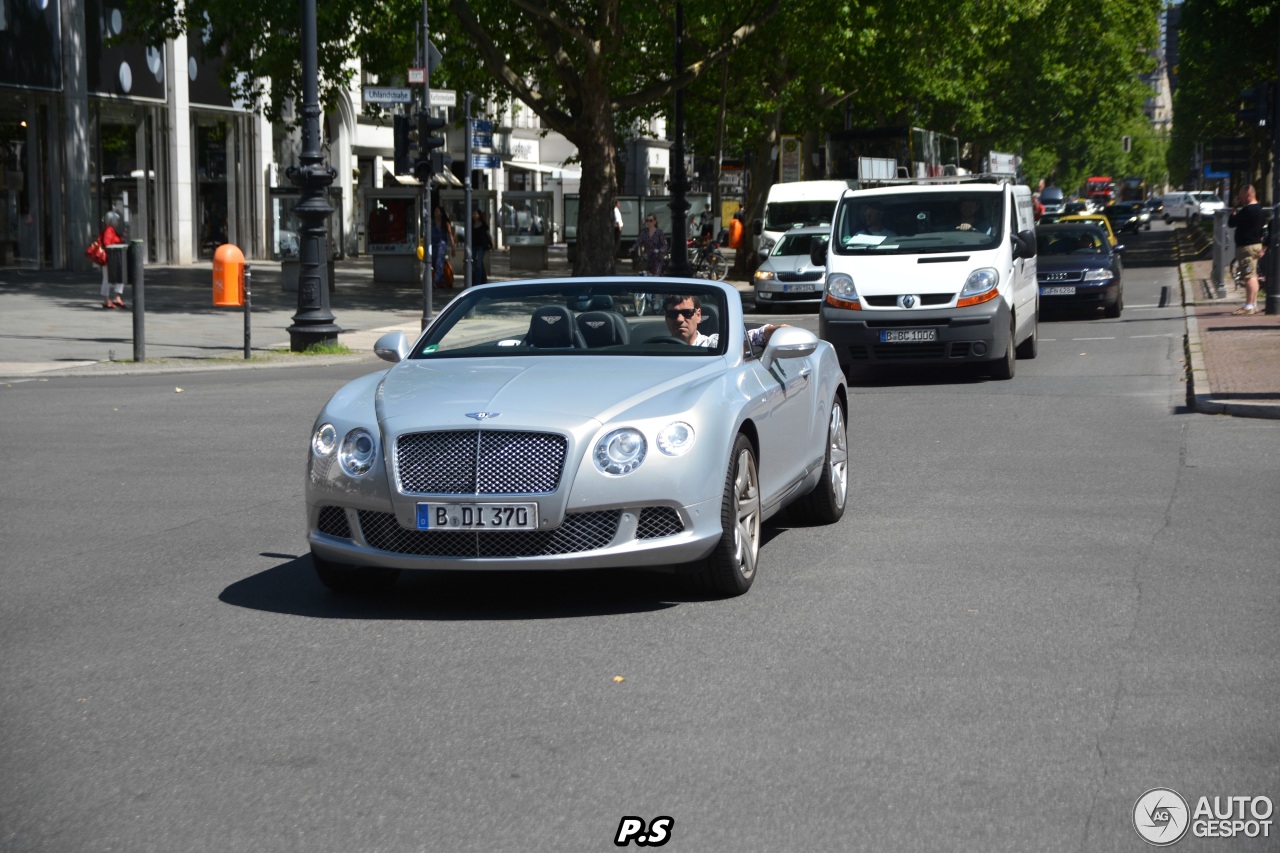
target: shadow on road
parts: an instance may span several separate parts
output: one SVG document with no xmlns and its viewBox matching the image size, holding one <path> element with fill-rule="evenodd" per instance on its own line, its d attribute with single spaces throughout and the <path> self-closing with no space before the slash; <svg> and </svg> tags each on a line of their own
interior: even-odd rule
<svg viewBox="0 0 1280 853">
<path fill-rule="evenodd" d="M 709 600 L 687 590 L 679 579 L 669 574 L 628 570 L 590 570 L 554 572 L 404 572 L 390 592 L 360 596 L 339 596 L 326 589 L 315 576 L 309 556 L 300 556 L 224 588 L 218 600 L 234 606 L 279 614 L 334 619 L 423 620 L 523 620 L 573 618 L 659 611 L 686 602 Z"/>
</svg>

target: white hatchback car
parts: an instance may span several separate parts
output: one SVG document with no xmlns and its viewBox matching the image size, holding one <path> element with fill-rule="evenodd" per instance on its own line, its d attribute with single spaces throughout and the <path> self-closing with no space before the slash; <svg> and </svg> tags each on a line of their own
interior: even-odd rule
<svg viewBox="0 0 1280 853">
<path fill-rule="evenodd" d="M 830 226 L 795 227 L 782 234 L 754 274 L 755 303 L 757 311 L 767 310 L 772 305 L 820 305 L 824 297 L 826 272 L 825 266 L 814 264 L 811 258 L 810 246 L 814 240 L 829 237 Z"/>
</svg>

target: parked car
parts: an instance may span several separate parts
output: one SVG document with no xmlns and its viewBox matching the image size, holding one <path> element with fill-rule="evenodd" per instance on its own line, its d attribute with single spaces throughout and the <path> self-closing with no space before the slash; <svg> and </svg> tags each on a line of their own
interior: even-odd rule
<svg viewBox="0 0 1280 853">
<path fill-rule="evenodd" d="M 1127 232 L 1136 233 L 1141 230 L 1150 228 L 1150 217 L 1141 202 L 1125 202 L 1121 201 L 1113 204 L 1104 209 L 1103 215 L 1107 218 L 1116 234 Z"/>
<path fill-rule="evenodd" d="M 493 283 L 467 289 L 454 298 L 414 343 L 397 331 L 379 338 L 374 351 L 394 366 L 351 381 L 324 405 L 311 431 L 304 488 L 311 561 L 321 582 L 338 593 L 384 589 L 404 570 L 546 570 L 636 567 L 683 573 L 698 586 L 724 596 L 744 593 L 756 578 L 762 523 L 786 507 L 816 523 L 833 523 L 843 515 L 847 492 L 847 390 L 833 348 L 802 327 L 777 327 L 762 348 L 753 347 L 737 289 L 709 280 L 611 277 Z M 668 310 L 662 318 L 623 313 L 639 293 Z"/>
<path fill-rule="evenodd" d="M 1109 242 L 1112 246 L 1118 245 L 1119 241 L 1109 219 L 1102 213 L 1089 213 L 1060 217 L 1055 224 L 1074 223 L 1085 223 L 1097 225 L 1107 233 Z"/>
<path fill-rule="evenodd" d="M 810 256 L 810 251 L 813 240 L 827 237 L 830 231 L 829 226 L 793 228 L 782 235 L 774 245 L 768 256 L 754 274 L 755 305 L 758 311 L 774 305 L 820 305 L 824 297 L 825 283 L 825 266 L 814 264 Z"/>
<path fill-rule="evenodd" d="M 1036 229 L 1039 295 L 1042 309 L 1048 311 L 1055 307 L 1069 306 L 1103 307 L 1106 317 L 1119 318 L 1123 310 L 1122 254 L 1123 246 L 1111 246 L 1105 231 L 1097 225 L 1081 223 L 1042 226 Z"/>
<path fill-rule="evenodd" d="M 1215 193 L 1206 191 L 1184 192 L 1167 195 L 1163 198 L 1164 210 L 1163 216 L 1166 223 L 1181 221 L 1194 224 L 1204 217 L 1212 218 L 1213 213 L 1217 210 L 1225 209 L 1225 204 Z"/>
</svg>

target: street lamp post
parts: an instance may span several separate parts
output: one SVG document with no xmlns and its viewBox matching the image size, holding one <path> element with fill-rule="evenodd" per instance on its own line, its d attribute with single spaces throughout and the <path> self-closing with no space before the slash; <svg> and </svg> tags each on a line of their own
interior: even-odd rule
<svg viewBox="0 0 1280 853">
<path fill-rule="evenodd" d="M 336 343 L 339 331 L 329 305 L 327 261 L 328 257 L 327 220 L 334 210 L 328 204 L 328 188 L 336 177 L 336 171 L 323 163 L 320 147 L 320 109 L 318 93 L 318 72 L 316 0 L 302 0 L 302 27 L 301 31 L 303 76 L 302 133 L 302 149 L 298 166 L 290 167 L 285 174 L 301 191 L 301 201 L 295 209 L 300 225 L 298 309 L 289 328 L 291 352 L 300 352 L 317 343 Z"/>
<path fill-rule="evenodd" d="M 671 156 L 670 204 L 672 229 L 671 240 L 671 264 L 669 274 L 675 277 L 692 277 L 692 270 L 688 261 L 688 238 L 686 214 L 690 207 L 686 197 L 689 187 L 685 167 L 685 155 L 683 121 L 683 89 L 677 88 L 674 94 L 674 113 L 675 133 Z M 683 70 L 683 22 L 682 1 L 675 4 L 675 76 L 679 76 Z"/>
</svg>

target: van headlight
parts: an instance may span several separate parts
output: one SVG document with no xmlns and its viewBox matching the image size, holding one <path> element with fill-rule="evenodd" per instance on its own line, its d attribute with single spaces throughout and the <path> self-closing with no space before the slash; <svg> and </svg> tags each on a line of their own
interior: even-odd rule
<svg viewBox="0 0 1280 853">
<path fill-rule="evenodd" d="M 825 301 L 835 307 L 852 310 L 861 310 L 861 304 L 852 278 L 844 273 L 830 273 L 826 279 L 826 286 Z"/>
<path fill-rule="evenodd" d="M 964 307 L 983 303 L 998 296 L 999 272 L 992 268 L 980 268 L 970 273 L 958 298 L 957 307 Z"/>
</svg>

